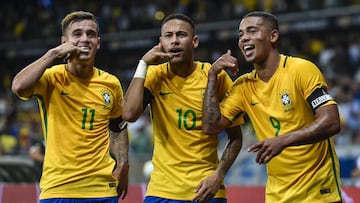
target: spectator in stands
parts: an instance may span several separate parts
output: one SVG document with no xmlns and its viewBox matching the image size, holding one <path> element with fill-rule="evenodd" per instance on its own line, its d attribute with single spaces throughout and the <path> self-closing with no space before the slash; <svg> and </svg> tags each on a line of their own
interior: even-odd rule
<svg viewBox="0 0 360 203">
<path fill-rule="evenodd" d="M 240 113 L 247 113 L 253 126 L 259 142 L 248 147 L 248 152 L 256 152 L 256 162 L 260 164 L 266 164 L 268 177 L 266 188 L 266 202 L 342 202 L 340 178 L 339 173 L 339 162 L 335 151 L 333 135 L 337 134 L 340 129 L 339 113 L 336 103 L 327 92 L 328 87 L 319 69 L 312 63 L 304 59 L 280 54 L 278 50 L 279 31 L 278 20 L 270 13 L 259 11 L 247 13 L 242 19 L 239 26 L 239 38 L 238 45 L 244 56 L 246 61 L 253 63 L 255 69 L 250 73 L 245 74 L 239 77 L 219 105 L 216 87 L 219 82 L 218 75 L 224 68 L 238 69 L 237 60 L 229 51 L 213 63 L 208 73 L 208 83 L 205 92 L 203 108 L 203 127 L 206 134 L 217 134 L 230 125 L 232 118 Z"/>
<path fill-rule="evenodd" d="M 144 203 L 159 202 L 176 202 L 189 201 L 220 203 L 226 202 L 226 192 L 223 180 L 227 172 L 240 151 L 242 144 L 242 136 L 240 126 L 241 119 L 237 119 L 233 126 L 227 129 L 228 135 L 228 142 L 219 163 L 217 151 L 218 136 L 209 136 L 203 133 L 201 126 L 203 91 L 206 85 L 207 77 L 207 70 L 211 67 L 209 63 L 194 61 L 194 50 L 199 44 L 199 39 L 195 32 L 195 26 L 193 20 L 184 14 L 171 14 L 162 21 L 160 42 L 146 53 L 139 62 L 132 80 L 126 92 L 123 104 L 123 119 L 129 121 L 134 122 L 140 117 L 146 106 L 150 104 L 153 128 L 154 150 L 152 159 L 154 170 L 151 175 Z M 220 82 L 217 89 L 221 98 L 232 84 L 231 79 L 224 70 L 218 77 Z"/>
<path fill-rule="evenodd" d="M 94 66 L 95 56 L 100 46 L 99 28 L 95 17 L 92 13 L 81 11 L 77 11 L 67 14 L 62 22 L 62 30 L 61 45 L 51 49 L 38 59 L 24 68 L 14 77 L 11 90 L 21 98 L 27 100 L 31 98 L 36 98 L 39 104 L 46 149 L 43 164 L 43 171 L 40 183 L 40 203 L 75 202 L 98 202 L 117 203 L 119 197 L 125 198 L 128 186 L 128 140 L 126 126 L 121 118 L 122 110 L 120 105 L 123 97 L 122 88 L 118 78 Z M 64 57 L 65 64 L 51 66 L 56 59 Z M 110 150 L 115 157 L 115 162 L 110 155 Z"/>
</svg>

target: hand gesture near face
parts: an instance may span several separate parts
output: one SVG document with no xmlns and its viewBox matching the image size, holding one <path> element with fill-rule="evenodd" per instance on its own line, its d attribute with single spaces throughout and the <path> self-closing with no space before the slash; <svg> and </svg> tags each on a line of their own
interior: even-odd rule
<svg viewBox="0 0 360 203">
<path fill-rule="evenodd" d="M 171 53 L 165 53 L 163 49 L 161 44 L 160 43 L 156 45 L 145 54 L 142 58 L 145 62 L 146 64 L 151 65 L 155 65 L 161 63 L 164 59 L 173 57 Z"/>
<path fill-rule="evenodd" d="M 231 72 L 235 75 L 238 71 L 239 70 L 237 58 L 231 55 L 231 51 L 229 50 L 227 50 L 227 52 L 217 59 L 212 65 L 209 71 L 209 79 L 211 79 L 215 77 L 223 70 L 227 68 L 229 68 Z"/>
<path fill-rule="evenodd" d="M 54 48 L 54 50 L 56 54 L 57 58 L 62 58 L 66 57 L 65 59 L 69 57 L 71 56 L 69 55 L 79 55 L 81 53 L 88 53 L 89 51 L 88 49 L 82 48 L 74 45 L 70 42 L 66 42 Z"/>
</svg>

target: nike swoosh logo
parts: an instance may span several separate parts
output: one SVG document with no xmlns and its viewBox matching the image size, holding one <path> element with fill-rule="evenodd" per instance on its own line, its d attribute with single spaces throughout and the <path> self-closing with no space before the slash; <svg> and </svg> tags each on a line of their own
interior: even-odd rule
<svg viewBox="0 0 360 203">
<path fill-rule="evenodd" d="M 62 97 L 63 96 L 68 96 L 70 94 L 68 93 L 63 90 L 61 92 Z"/>
<path fill-rule="evenodd" d="M 161 96 L 166 95 L 173 94 L 173 92 L 164 92 L 160 91 L 159 94 L 159 95 L 163 95 Z"/>
<path fill-rule="evenodd" d="M 251 105 L 254 106 L 260 103 L 261 102 L 252 102 Z"/>
</svg>

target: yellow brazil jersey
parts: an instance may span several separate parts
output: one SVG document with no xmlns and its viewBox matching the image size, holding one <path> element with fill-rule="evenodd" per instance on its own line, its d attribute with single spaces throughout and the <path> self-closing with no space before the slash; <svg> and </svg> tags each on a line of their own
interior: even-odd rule
<svg viewBox="0 0 360 203">
<path fill-rule="evenodd" d="M 259 141 L 277 136 L 281 136 L 285 134 L 307 126 L 316 119 L 313 110 L 306 99 L 318 88 L 322 87 L 323 89 L 327 90 L 327 86 L 325 80 L 319 70 L 313 63 L 299 58 L 281 55 L 281 60 L 276 71 L 269 81 L 265 82 L 259 79 L 255 70 L 238 78 L 235 82 L 230 92 L 220 105 L 221 111 L 225 117 L 230 118 L 240 112 L 246 112 L 250 119 L 254 128 L 256 135 Z M 267 165 L 268 180 L 266 187 L 266 201 L 275 203 L 302 202 L 331 202 L 340 201 L 341 197 L 340 192 L 339 162 L 334 149 L 334 144 L 333 137 L 329 139 L 313 144 L 285 148 L 280 154 L 272 159 Z M 335 101 L 329 101 L 323 105 L 329 105 L 336 104 Z"/>
<path fill-rule="evenodd" d="M 38 99 L 42 121 L 42 125 L 46 147 L 46 152 L 44 160 L 42 177 L 40 183 L 41 194 L 39 199 L 54 198 L 92 198 L 113 196 L 117 195 L 116 189 L 117 181 L 112 175 L 112 171 L 115 165 L 114 160 L 110 157 L 109 150 L 109 137 L 108 126 L 110 118 L 118 118 L 121 114 L 121 108 L 120 104 L 123 97 L 123 94 L 120 82 L 115 76 L 94 67 L 94 73 L 92 77 L 87 79 L 80 79 L 71 75 L 64 65 L 57 65 L 46 70 L 34 89 L 33 96 Z"/>
<path fill-rule="evenodd" d="M 196 186 L 205 178 L 213 174 L 218 165 L 218 156 L 217 152 L 218 136 L 212 136 L 204 134 L 202 130 L 202 110 L 203 96 L 206 88 L 208 71 L 210 67 L 209 63 L 196 62 L 197 66 L 195 71 L 190 75 L 184 78 L 178 76 L 171 72 L 169 62 L 155 66 L 149 66 L 145 83 L 145 87 L 153 94 L 153 99 L 150 104 L 154 139 L 154 149 L 152 161 L 154 166 L 154 170 L 151 175 L 146 195 L 178 200 L 191 200 L 195 195 L 194 191 Z M 232 84 L 230 77 L 223 71 L 218 78 L 218 93 L 222 97 Z M 226 194 L 225 188 L 221 186 L 221 189 L 217 192 L 216 197 L 225 198 Z"/>
</svg>

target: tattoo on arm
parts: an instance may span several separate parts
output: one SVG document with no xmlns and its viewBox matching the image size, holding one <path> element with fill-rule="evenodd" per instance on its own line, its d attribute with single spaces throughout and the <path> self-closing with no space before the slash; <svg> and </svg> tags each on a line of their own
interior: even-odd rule
<svg viewBox="0 0 360 203">
<path fill-rule="evenodd" d="M 110 140 L 111 150 L 113 154 L 115 157 L 117 163 L 124 162 L 128 162 L 128 148 L 129 144 L 128 137 L 128 133 L 127 128 L 126 128 L 119 132 L 116 132 L 110 131 Z"/>
<path fill-rule="evenodd" d="M 204 123 L 208 125 L 212 125 L 219 121 L 221 117 L 220 111 L 219 109 L 218 96 L 216 90 L 216 80 L 209 80 L 207 86 L 205 93 L 204 100 L 204 109 L 203 114 L 204 118 L 207 118 L 204 121 Z"/>
<path fill-rule="evenodd" d="M 240 139 L 231 139 L 229 136 L 228 142 L 225 148 L 220 161 L 218 170 L 219 174 L 223 177 L 225 177 L 226 174 L 231 167 L 236 158 L 239 153 L 242 146 L 242 140 Z"/>
</svg>

